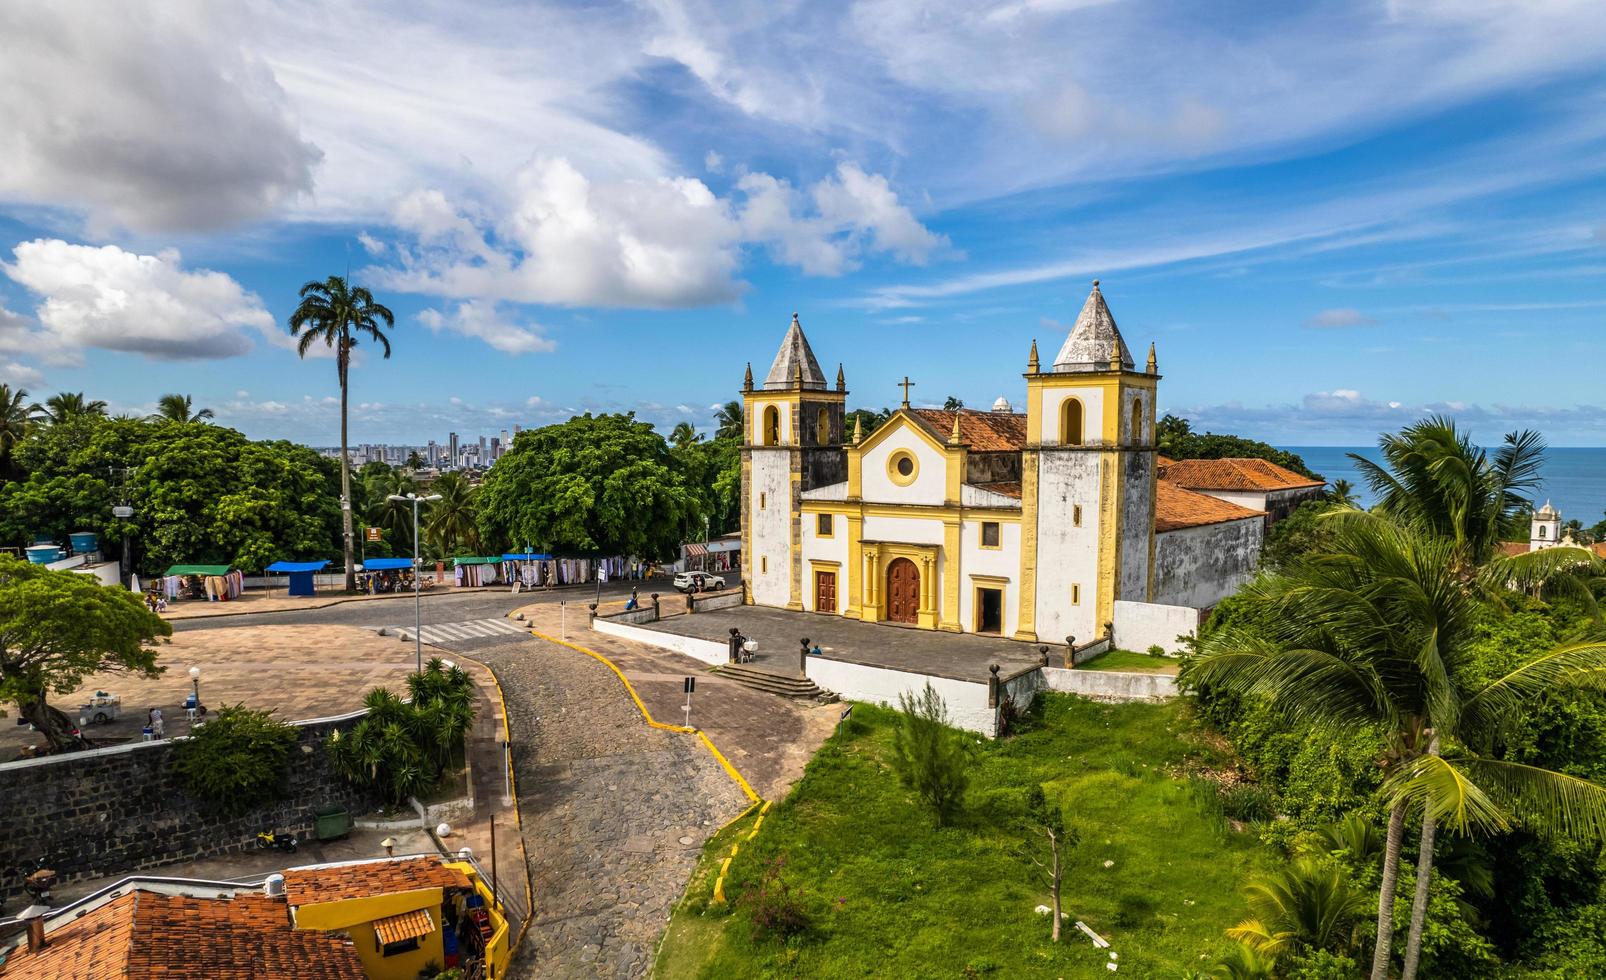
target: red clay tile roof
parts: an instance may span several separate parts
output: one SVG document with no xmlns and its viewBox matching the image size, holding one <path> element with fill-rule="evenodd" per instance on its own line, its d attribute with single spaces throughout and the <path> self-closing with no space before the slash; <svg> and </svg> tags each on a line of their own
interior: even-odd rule
<svg viewBox="0 0 1606 980">
<path fill-rule="evenodd" d="M 1160 533 L 1191 527 L 1202 526 L 1251 518 L 1264 518 L 1264 512 L 1250 509 L 1178 486 L 1166 481 L 1157 481 L 1156 489 L 1155 531 Z"/>
<path fill-rule="evenodd" d="M 1241 458 L 1172 460 L 1161 458 L 1157 461 L 1159 478 L 1189 489 L 1235 491 L 1268 491 L 1324 486 L 1322 481 L 1311 479 L 1263 459 Z"/>
<path fill-rule="evenodd" d="M 1026 414 L 980 411 L 964 409 L 959 411 L 961 440 L 973 452 L 1019 452 L 1026 443 Z M 952 433 L 955 413 L 944 409 L 911 409 L 911 413 L 946 444 Z"/>
<path fill-rule="evenodd" d="M 375 920 L 372 924 L 379 942 L 385 945 L 401 942 L 407 939 L 425 936 L 435 931 L 434 921 L 428 909 L 419 909 Z"/>
<path fill-rule="evenodd" d="M 1017 499 L 1022 497 L 1022 484 L 1018 482 L 994 482 L 991 483 L 972 484 L 980 489 Z"/>
<path fill-rule="evenodd" d="M 1521 542 L 1509 541 L 1507 542 L 1499 542 L 1498 547 L 1499 552 L 1506 556 L 1515 556 L 1528 553 L 1531 545 L 1527 542 Z"/>
<path fill-rule="evenodd" d="M 0 972 L 6 980 L 245 980 L 268 977 L 290 980 L 364 980 L 362 964 L 351 941 L 320 932 L 293 930 L 284 902 L 253 893 L 219 899 L 166 894 L 137 889 L 48 934 L 46 949 L 34 955 L 24 945 L 15 951 Z"/>
<path fill-rule="evenodd" d="M 469 888 L 471 883 L 462 872 L 445 866 L 440 860 L 428 857 L 410 858 L 288 870 L 284 872 L 287 900 L 293 907 L 437 887 L 446 888 Z"/>
</svg>

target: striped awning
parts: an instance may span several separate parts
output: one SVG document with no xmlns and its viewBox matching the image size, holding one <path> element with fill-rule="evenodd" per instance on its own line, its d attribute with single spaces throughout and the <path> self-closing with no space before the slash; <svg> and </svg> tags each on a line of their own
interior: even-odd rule
<svg viewBox="0 0 1606 980">
<path fill-rule="evenodd" d="M 708 551 L 705 545 L 696 543 L 690 543 L 683 546 L 688 557 L 698 557 L 707 555 Z"/>
<path fill-rule="evenodd" d="M 420 909 L 377 920 L 373 923 L 376 936 L 380 944 L 387 945 L 427 935 L 435 930 L 433 919 L 427 909 Z"/>
</svg>

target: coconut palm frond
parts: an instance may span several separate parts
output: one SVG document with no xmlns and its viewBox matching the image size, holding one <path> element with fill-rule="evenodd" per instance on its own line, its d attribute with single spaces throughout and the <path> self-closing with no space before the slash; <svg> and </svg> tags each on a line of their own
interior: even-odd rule
<svg viewBox="0 0 1606 980">
<path fill-rule="evenodd" d="M 1478 758 L 1463 760 L 1458 764 L 1520 819 L 1526 828 L 1546 836 L 1563 835 L 1583 837 L 1598 841 L 1606 841 L 1606 788 L 1584 779 L 1537 767 L 1501 760 Z"/>
<path fill-rule="evenodd" d="M 1427 808 L 1440 826 L 1462 833 L 1475 832 L 1504 832 L 1510 829 L 1509 815 L 1464 770 L 1468 760 L 1429 755 L 1421 755 L 1406 761 L 1385 779 L 1381 792 L 1392 805 L 1403 802 L 1409 807 Z"/>
</svg>

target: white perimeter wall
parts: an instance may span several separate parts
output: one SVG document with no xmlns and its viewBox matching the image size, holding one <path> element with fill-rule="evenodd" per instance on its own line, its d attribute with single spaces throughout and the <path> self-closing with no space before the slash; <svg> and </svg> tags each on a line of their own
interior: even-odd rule
<svg viewBox="0 0 1606 980">
<path fill-rule="evenodd" d="M 996 710 L 988 706 L 988 686 L 984 683 L 961 681 L 814 657 L 806 659 L 808 677 L 821 687 L 835 692 L 845 700 L 882 704 L 894 708 L 898 707 L 900 694 L 919 696 L 928 682 L 946 704 L 952 726 L 990 737 L 996 736 Z"/>
<path fill-rule="evenodd" d="M 646 644 L 686 655 L 706 664 L 715 665 L 729 663 L 729 649 L 726 642 L 691 637 L 614 622 L 599 618 L 593 622 L 591 628 L 596 632 Z"/>
<path fill-rule="evenodd" d="M 1073 634 L 1081 644 L 1099 635 L 1100 627 L 1096 623 L 1099 523 L 1100 453 L 1096 451 L 1042 451 L 1039 455 L 1039 494 L 1035 630 L 1039 637 L 1056 643 Z M 1072 606 L 1072 584 L 1080 584 L 1081 604 Z M 1073 526 L 1073 507 L 1082 506 L 1082 526 Z"/>
<path fill-rule="evenodd" d="M 1119 672 L 1043 667 L 1042 674 L 1049 690 L 1108 700 L 1162 700 L 1175 697 L 1178 693 L 1175 677 L 1165 674 Z"/>
<path fill-rule="evenodd" d="M 959 621 L 963 632 L 973 632 L 976 626 L 975 589 L 979 587 L 997 588 L 996 582 L 975 582 L 972 577 L 978 575 L 1009 580 L 1004 586 L 1002 627 L 1003 635 L 1009 636 L 1018 629 L 1020 595 L 1019 586 L 1021 527 L 1018 521 L 999 521 L 1001 549 L 989 549 L 980 547 L 980 531 L 983 520 L 966 520 L 961 522 L 960 566 L 962 577 L 959 593 Z"/>
<path fill-rule="evenodd" d="M 758 605 L 785 606 L 790 600 L 791 533 L 792 507 L 791 493 L 790 450 L 753 449 L 751 453 L 750 497 L 747 502 L 754 553 L 743 558 L 749 565 L 753 599 Z M 761 493 L 765 500 L 764 508 L 760 507 Z"/>
<path fill-rule="evenodd" d="M 1176 640 L 1179 635 L 1194 635 L 1201 618 L 1201 610 L 1192 607 L 1119 600 L 1114 603 L 1114 640 L 1117 647 L 1128 650 L 1144 652 L 1156 644 L 1169 653 L 1180 653 L 1184 647 Z"/>
</svg>

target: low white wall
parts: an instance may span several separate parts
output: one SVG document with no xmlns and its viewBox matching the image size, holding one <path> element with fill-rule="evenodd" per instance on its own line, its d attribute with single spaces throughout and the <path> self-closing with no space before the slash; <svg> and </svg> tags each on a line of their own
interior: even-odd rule
<svg viewBox="0 0 1606 980">
<path fill-rule="evenodd" d="M 693 603 L 694 611 L 699 612 L 713 611 L 720 609 L 737 607 L 743 605 L 743 594 L 741 590 L 731 592 L 706 596 L 694 596 Z"/>
<path fill-rule="evenodd" d="M 593 621 L 591 628 L 596 632 L 650 645 L 680 653 L 710 665 L 729 663 L 729 648 L 726 642 L 708 640 L 644 628 L 599 618 Z"/>
<path fill-rule="evenodd" d="M 1162 700 L 1175 697 L 1178 693 L 1175 677 L 1166 674 L 1134 673 L 1043 667 L 1042 674 L 1049 690 L 1111 700 Z"/>
<path fill-rule="evenodd" d="M 946 704 L 950 725 L 991 738 L 997 734 L 996 709 L 988 707 L 988 684 L 963 681 L 809 656 L 807 660 L 807 676 L 822 688 L 835 692 L 845 700 L 882 704 L 896 709 L 901 694 L 919 696 L 928 682 Z"/>
<path fill-rule="evenodd" d="M 1113 621 L 1115 646 L 1122 649 L 1145 653 L 1151 646 L 1158 645 L 1168 653 L 1180 653 L 1184 645 L 1178 641 L 1178 636 L 1194 634 L 1201 619 L 1201 611 L 1190 606 L 1118 600 L 1114 603 Z"/>
</svg>

